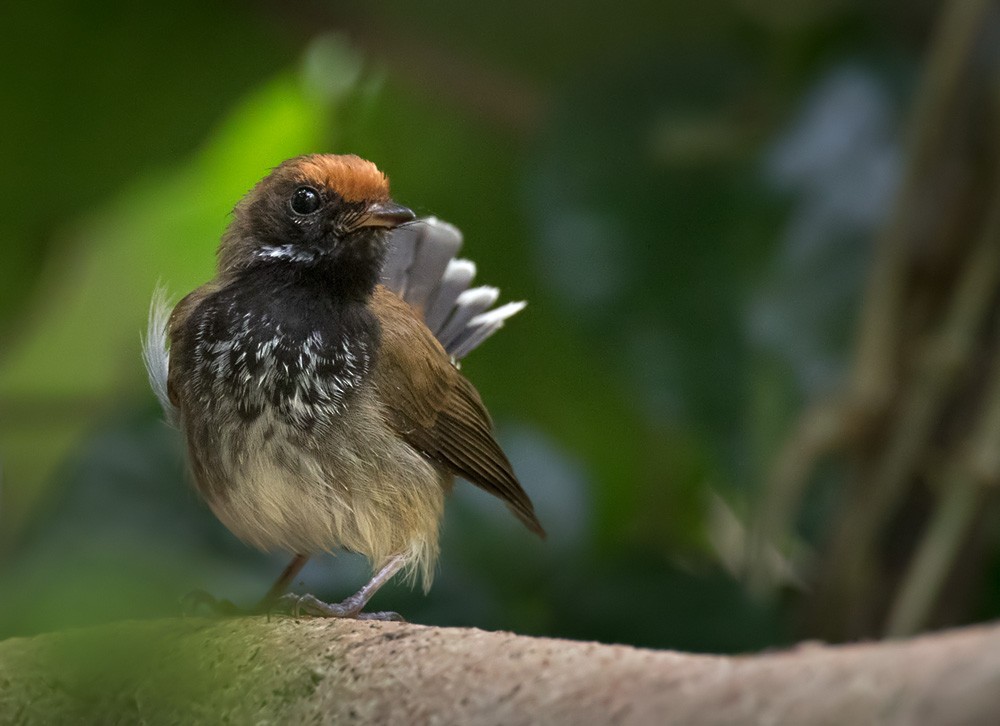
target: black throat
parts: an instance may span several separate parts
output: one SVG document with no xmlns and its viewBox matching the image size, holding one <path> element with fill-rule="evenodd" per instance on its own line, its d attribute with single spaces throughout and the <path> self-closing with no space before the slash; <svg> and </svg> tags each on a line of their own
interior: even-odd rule
<svg viewBox="0 0 1000 726">
<path fill-rule="evenodd" d="M 373 292 L 384 263 L 388 241 L 388 231 L 380 227 L 363 227 L 347 234 L 326 233 L 313 238 L 291 239 L 287 236 L 279 236 L 274 239 L 283 241 L 260 245 L 248 259 L 238 275 L 240 285 L 253 284 L 270 279 L 276 285 L 289 284 L 323 292 L 343 302 L 366 302 Z"/>
<path fill-rule="evenodd" d="M 231 300 L 246 312 L 257 312 L 281 326 L 280 334 L 291 342 L 306 338 L 316 332 L 341 340 L 355 336 L 368 340 L 377 340 L 380 325 L 367 306 L 377 282 L 377 273 L 368 267 L 327 263 L 323 258 L 311 264 L 298 264 L 279 259 L 258 261 L 247 268 L 227 287 Z"/>
</svg>

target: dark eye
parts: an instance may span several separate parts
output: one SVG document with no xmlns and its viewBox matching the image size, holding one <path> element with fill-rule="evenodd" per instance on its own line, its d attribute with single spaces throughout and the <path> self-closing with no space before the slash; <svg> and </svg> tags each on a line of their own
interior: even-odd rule
<svg viewBox="0 0 1000 726">
<path fill-rule="evenodd" d="M 313 187 L 303 186 L 296 189 L 291 197 L 290 204 L 292 211 L 300 215 L 308 215 L 313 213 L 318 210 L 321 205 L 321 199 L 319 194 Z"/>
</svg>

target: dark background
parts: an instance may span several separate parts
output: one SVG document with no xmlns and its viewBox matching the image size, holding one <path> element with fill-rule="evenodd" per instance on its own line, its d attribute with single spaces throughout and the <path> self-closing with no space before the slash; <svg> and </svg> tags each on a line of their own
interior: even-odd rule
<svg viewBox="0 0 1000 726">
<path fill-rule="evenodd" d="M 995 186 L 992 144 L 996 10 L 970 1 L 974 34 L 941 30 L 961 3 L 768 0 L 764 2 L 470 3 L 178 3 L 140 7 L 67 2 L 6 7 L 0 18 L 0 419 L 0 637 L 111 620 L 178 613 L 181 595 L 198 587 L 249 605 L 284 566 L 284 556 L 252 553 L 215 522 L 186 481 L 179 435 L 162 424 L 141 365 L 140 343 L 149 297 L 159 279 L 178 297 L 211 276 L 215 246 L 233 203 L 273 165 L 300 152 L 354 152 L 373 160 L 390 176 L 396 200 L 459 225 L 483 281 L 531 304 L 463 365 L 492 411 L 503 443 L 551 536 L 541 543 L 480 491 L 462 484 L 448 505 L 437 581 L 427 596 L 394 583 L 373 604 L 401 611 L 412 621 L 715 652 L 747 651 L 813 637 L 845 639 L 973 621 L 1000 615 L 996 502 L 988 475 L 957 505 L 944 498 L 991 388 L 995 297 L 989 297 L 946 389 L 909 395 L 916 347 L 943 327 Z M 934 409 L 903 458 L 898 485 L 848 556 L 836 544 L 852 541 L 853 523 L 897 450 L 894 432 L 915 420 L 910 398 Z M 892 385 L 869 395 L 861 384 L 866 321 L 878 297 L 869 281 L 901 299 L 884 341 Z M 296 587 L 338 600 L 366 580 L 365 563 L 343 554 L 311 563 Z M 943 546 L 944 567 L 908 578 L 949 505 L 963 513 Z M 908 627 L 890 628 L 909 581 L 924 615 Z M 910 256 L 879 278 L 871 263 L 898 239 Z M 935 96 L 935 72 L 952 85 Z"/>
</svg>

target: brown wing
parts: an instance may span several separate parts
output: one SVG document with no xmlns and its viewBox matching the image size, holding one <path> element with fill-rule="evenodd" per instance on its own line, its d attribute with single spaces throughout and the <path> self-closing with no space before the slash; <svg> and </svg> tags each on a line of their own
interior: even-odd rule
<svg viewBox="0 0 1000 726">
<path fill-rule="evenodd" d="M 379 285 L 371 304 L 382 325 L 382 343 L 373 379 L 387 411 L 388 422 L 401 437 L 425 456 L 503 500 L 528 528 L 544 538 L 545 534 L 536 517 L 532 503 L 515 476 L 507 458 L 493 437 L 491 420 L 476 389 L 451 364 L 446 352 L 413 310 L 394 294 Z"/>
</svg>

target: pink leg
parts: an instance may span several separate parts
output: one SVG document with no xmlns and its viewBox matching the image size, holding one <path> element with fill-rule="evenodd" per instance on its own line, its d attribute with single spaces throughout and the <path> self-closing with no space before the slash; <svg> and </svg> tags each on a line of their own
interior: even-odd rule
<svg viewBox="0 0 1000 726">
<path fill-rule="evenodd" d="M 289 595 L 282 599 L 291 603 L 294 614 L 303 613 L 319 617 L 350 618 L 366 620 L 403 620 L 397 613 L 389 612 L 361 613 L 373 595 L 402 568 L 406 561 L 403 555 L 396 555 L 382 568 L 355 594 L 338 603 L 326 603 L 309 594 L 300 596 Z"/>
<path fill-rule="evenodd" d="M 285 592 L 291 582 L 302 569 L 309 559 L 308 555 L 297 554 L 292 560 L 279 577 L 258 605 L 258 610 L 265 611 L 271 607 Z"/>
</svg>

